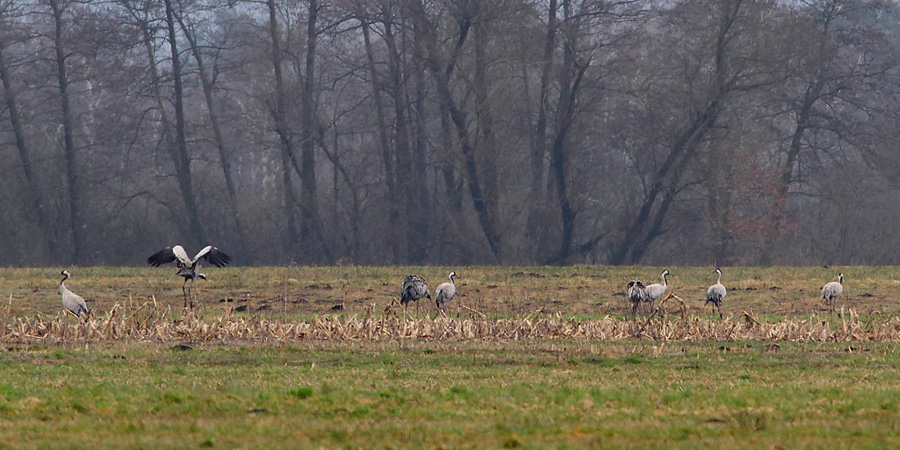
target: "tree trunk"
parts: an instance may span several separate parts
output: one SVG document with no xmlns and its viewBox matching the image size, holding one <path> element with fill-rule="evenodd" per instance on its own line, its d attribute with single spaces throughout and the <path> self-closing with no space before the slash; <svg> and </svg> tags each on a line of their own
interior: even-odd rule
<svg viewBox="0 0 900 450">
<path fill-rule="evenodd" d="M 391 153 L 390 141 L 381 94 L 382 84 L 379 80 L 380 76 L 377 71 L 370 36 L 370 29 L 366 19 L 360 19 L 373 91 L 373 99 L 375 107 L 381 158 L 384 167 L 387 190 L 388 229 L 389 239 L 388 245 L 391 253 L 390 264 L 398 264 L 400 260 L 400 248 L 402 240 L 399 224 L 399 204 L 395 180 L 393 159 Z"/>
<path fill-rule="evenodd" d="M 466 179 L 478 219 L 492 254 L 496 260 L 501 260 L 501 236 L 497 231 L 486 202 L 475 156 L 475 149 L 471 141 L 466 121 L 466 114 L 457 107 L 450 85 L 450 80 L 462 47 L 466 40 L 471 26 L 471 18 L 464 14 L 457 21 L 459 32 L 455 46 L 445 62 L 441 61 L 437 47 L 436 37 L 433 33 L 426 38 L 426 43 L 429 56 L 426 60 L 426 65 L 433 75 L 438 94 L 438 100 L 442 109 L 446 111 L 455 129 L 464 161 Z M 417 11 L 418 15 L 424 18 L 424 11 Z"/>
<path fill-rule="evenodd" d="M 488 64 L 487 57 L 488 43 L 486 27 L 488 23 L 480 20 L 473 28 L 475 61 L 474 66 L 474 76 L 477 81 L 473 86 L 475 101 L 475 122 L 479 135 L 477 153 L 481 156 L 480 160 L 481 178 L 483 184 L 485 208 L 497 238 L 497 245 L 500 249 L 501 237 L 497 229 L 500 216 L 499 197 L 500 197 L 498 161 L 500 157 L 495 138 L 493 113 L 488 92 L 490 85 L 490 79 L 487 70 Z M 497 254 L 499 260 L 501 255 Z"/>
<path fill-rule="evenodd" d="M 537 200 L 542 198 L 547 188 L 544 174 L 545 170 L 545 157 L 547 149 L 547 113 L 550 91 L 550 79 L 553 68 L 554 49 L 556 45 L 557 21 L 557 0 L 549 0 L 547 27 L 544 43 L 539 91 L 539 101 L 536 122 L 534 128 L 534 138 L 530 160 L 531 172 L 531 184 L 527 233 L 530 241 L 533 243 L 532 258 L 539 257 L 547 241 L 547 226 L 541 226 L 544 220 L 545 203 Z"/>
<path fill-rule="evenodd" d="M 134 9 L 129 3 L 122 3 L 127 7 L 126 9 L 139 27 L 142 35 L 144 47 L 147 53 L 151 87 L 153 95 L 153 99 L 156 105 L 156 110 L 159 115 L 159 139 L 164 141 L 162 147 L 167 149 L 171 155 L 175 145 L 170 128 L 170 123 L 166 107 L 166 100 L 163 95 L 162 91 L 160 74 L 156 59 L 156 54 L 153 35 L 153 31 L 148 16 L 148 11 Z M 172 215 L 176 217 L 181 214 L 180 211 L 176 211 L 167 204 L 163 204 L 170 208 Z M 186 226 L 186 223 L 180 223 L 179 226 Z M 184 229 L 183 232 L 188 234 L 188 230 Z"/>
<path fill-rule="evenodd" d="M 571 7 L 569 1 L 564 1 L 564 12 L 566 21 L 567 39 L 563 54 L 563 63 L 560 69 L 559 80 L 559 101 L 557 107 L 557 117 L 553 142 L 550 150 L 551 160 L 551 170 L 554 176 L 554 184 L 556 188 L 556 198 L 560 208 L 560 216 L 562 228 L 559 250 L 552 263 L 561 264 L 567 263 L 571 253 L 575 225 L 576 213 L 570 204 L 567 180 L 568 158 L 566 142 L 566 138 L 574 120 L 576 101 L 582 79 L 588 67 L 587 63 L 579 67 L 576 61 L 574 52 L 577 42 L 577 36 L 572 32 L 571 15 Z"/>
<path fill-rule="evenodd" d="M 315 89 L 316 81 L 315 60 L 318 38 L 317 22 L 318 16 L 318 0 L 309 0 L 308 4 L 309 12 L 306 37 L 307 43 L 300 118 L 301 122 L 301 197 L 300 202 L 302 211 L 300 230 L 300 238 L 304 248 L 316 249 L 315 259 L 321 261 L 327 249 L 327 244 L 324 240 L 324 231 L 319 217 L 315 157 Z"/>
<path fill-rule="evenodd" d="M 410 144 L 411 140 L 407 115 L 407 102 L 403 88 L 404 84 L 403 67 L 401 52 L 398 46 L 389 11 L 383 11 L 384 23 L 384 37 L 388 52 L 389 84 L 388 91 L 391 97 L 395 114 L 394 120 L 395 138 L 396 172 L 396 183 L 400 199 L 400 211 L 403 216 L 404 236 L 403 247 L 406 251 L 404 258 L 406 263 L 420 263 L 424 254 L 426 242 L 423 230 L 419 227 L 418 216 L 418 210 L 424 206 L 417 204 L 416 198 L 413 194 L 412 184 L 418 181 L 419 168 L 412 165 Z"/>
<path fill-rule="evenodd" d="M 793 173 L 802 147 L 803 137 L 810 121 L 813 106 L 819 100 L 825 81 L 820 69 L 815 80 L 807 88 L 796 120 L 795 129 L 792 135 L 785 162 L 780 171 L 776 181 L 775 204 L 775 211 L 771 218 L 768 234 L 765 238 L 759 262 L 764 265 L 772 264 L 772 255 L 776 241 L 778 232 L 783 226 L 788 191 L 793 179 Z"/>
<path fill-rule="evenodd" d="M 270 33 L 272 41 L 272 54 L 275 82 L 274 103 L 272 110 L 276 133 L 279 137 L 280 145 L 283 193 L 283 199 L 287 232 L 286 241 L 288 254 L 291 259 L 295 257 L 299 247 L 299 230 L 296 217 L 295 208 L 297 204 L 291 174 L 294 156 L 291 137 L 286 118 L 285 95 L 282 67 L 282 57 L 275 0 L 268 0 Z"/>
<path fill-rule="evenodd" d="M 206 245 L 206 237 L 201 223 L 199 219 L 199 212 L 192 186 L 191 163 L 187 147 L 183 99 L 183 93 L 181 65 L 177 43 L 173 8 L 171 0 L 165 0 L 166 16 L 169 44 L 171 50 L 172 60 L 174 91 L 174 106 L 176 119 L 175 130 L 175 147 L 171 149 L 171 154 L 176 170 L 176 175 L 184 204 L 191 236 L 196 246 Z"/>
<path fill-rule="evenodd" d="M 37 259 L 43 263 L 50 262 L 48 257 L 53 258 L 56 252 L 56 242 L 52 226 L 49 221 L 43 203 L 43 191 L 40 180 L 35 172 L 31 152 L 26 144 L 24 128 L 20 118 L 8 66 L 5 60 L 3 52 L 6 47 L 1 33 L 0 36 L 0 80 L 3 86 L 5 97 L 5 103 L 7 108 L 19 155 L 22 161 L 22 168 L 26 183 L 28 205 L 31 209 L 32 219 L 36 229 L 41 231 L 41 246 L 33 249 Z"/>
<path fill-rule="evenodd" d="M 195 37 L 192 32 L 186 25 L 182 17 L 178 14 L 178 21 L 191 47 L 192 53 L 197 64 L 197 69 L 203 91 L 213 133 L 214 140 L 217 148 L 225 182 L 228 204 L 233 216 L 241 250 L 248 258 L 252 256 L 247 252 L 249 243 L 237 201 L 236 188 L 232 177 L 231 160 L 231 154 L 225 142 L 219 123 L 217 110 L 214 103 L 212 82 L 205 68 L 204 61 Z"/>
<path fill-rule="evenodd" d="M 418 27 L 414 24 L 413 37 L 413 73 L 415 89 L 415 98 L 413 102 L 415 107 L 415 141 L 413 145 L 413 165 L 416 169 L 416 176 L 412 184 L 413 197 L 417 206 L 412 213 L 423 243 L 418 258 L 411 262 L 422 263 L 427 261 L 428 243 L 430 239 L 430 224 L 432 216 L 432 207 L 428 187 L 429 173 L 428 169 L 429 165 L 426 155 L 426 145 L 427 139 L 426 130 L 427 114 L 425 101 L 426 95 L 425 68 L 421 65 L 424 58 L 424 52 L 421 33 Z"/>
<path fill-rule="evenodd" d="M 687 128 L 676 138 L 666 159 L 653 176 L 651 187 L 646 195 L 637 215 L 626 232 L 624 238 L 611 253 L 610 263 L 615 265 L 638 262 L 656 237 L 661 234 L 665 217 L 677 193 L 681 172 L 692 159 L 694 154 L 708 131 L 712 128 L 718 119 L 721 105 L 730 89 L 727 79 L 728 64 L 726 60 L 727 45 L 729 32 L 736 19 L 741 3 L 737 1 L 721 14 L 721 22 L 717 32 L 717 38 L 714 57 L 714 71 L 711 82 L 710 97 L 704 108 L 691 114 L 692 118 Z M 663 199 L 657 204 L 661 195 Z"/>
<path fill-rule="evenodd" d="M 60 96 L 64 138 L 65 171 L 68 188 L 69 224 L 72 246 L 67 259 L 71 263 L 78 264 L 82 259 L 83 227 L 81 216 L 82 197 L 79 176 L 79 170 L 74 141 L 74 122 L 68 90 L 69 80 L 68 80 L 65 50 L 63 46 L 63 21 L 64 5 L 60 5 L 58 0 L 50 0 L 49 2 L 54 18 L 55 30 L 54 41 L 58 81 Z"/>
</svg>

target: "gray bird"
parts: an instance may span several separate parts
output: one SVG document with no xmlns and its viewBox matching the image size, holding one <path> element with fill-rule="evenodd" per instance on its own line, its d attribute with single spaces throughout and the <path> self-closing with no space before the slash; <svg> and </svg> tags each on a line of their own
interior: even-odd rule
<svg viewBox="0 0 900 450">
<path fill-rule="evenodd" d="M 722 302 L 727 294 L 727 290 L 724 285 L 721 284 L 722 271 L 717 267 L 714 272 L 718 274 L 717 282 L 709 287 L 707 291 L 706 300 L 705 304 L 712 303 L 719 313 L 720 319 L 722 318 L 722 314 L 720 308 Z"/>
<path fill-rule="evenodd" d="M 640 280 L 633 280 L 628 283 L 626 287 L 626 295 L 628 300 L 632 305 L 632 316 L 636 318 L 636 312 L 641 303 L 648 301 L 646 287 Z"/>
<path fill-rule="evenodd" d="M 822 292 L 821 299 L 826 300 L 830 306 L 830 312 L 834 313 L 835 309 L 836 301 L 841 295 L 843 291 L 842 280 L 843 282 L 843 277 L 842 273 L 839 273 L 838 282 L 830 282 L 824 285 Z"/>
<path fill-rule="evenodd" d="M 449 274 L 450 282 L 443 283 L 438 286 L 435 292 L 435 302 L 438 309 L 440 310 L 454 298 L 456 293 L 456 288 L 454 279 L 457 275 L 453 270 Z"/>
<path fill-rule="evenodd" d="M 183 289 L 184 301 L 187 308 L 192 286 L 196 278 L 207 279 L 206 275 L 200 272 L 201 267 L 200 260 L 205 259 L 212 264 L 218 267 L 223 267 L 227 265 L 231 262 L 231 258 L 226 254 L 222 252 L 215 247 L 209 245 L 204 248 L 191 260 L 183 247 L 179 245 L 166 248 L 148 257 L 147 261 L 151 266 L 156 267 L 174 261 L 179 269 L 176 275 L 184 278 Z M 190 300 L 190 307 L 193 307 L 192 297 Z M 186 284 L 190 281 L 190 285 Z"/>
<path fill-rule="evenodd" d="M 651 311 L 652 311 L 655 301 L 662 297 L 665 293 L 667 289 L 667 277 L 670 273 L 667 269 L 662 272 L 663 283 L 661 284 L 657 283 L 646 286 L 646 291 L 647 299 L 651 304 Z"/>
<path fill-rule="evenodd" d="M 63 306 L 68 311 L 80 317 L 82 313 L 89 315 L 90 311 L 86 305 L 85 300 L 80 296 L 74 293 L 65 286 L 64 282 L 70 277 L 70 273 L 66 270 L 62 270 L 61 274 L 63 277 L 59 285 L 59 289 L 61 293 Z"/>
<path fill-rule="evenodd" d="M 418 275 L 410 274 L 405 277 L 402 283 L 401 298 L 400 302 L 403 307 L 407 307 L 408 303 L 412 301 L 416 303 L 416 311 L 418 315 L 418 300 L 424 297 L 430 300 L 432 299 L 430 292 L 424 278 Z"/>
</svg>

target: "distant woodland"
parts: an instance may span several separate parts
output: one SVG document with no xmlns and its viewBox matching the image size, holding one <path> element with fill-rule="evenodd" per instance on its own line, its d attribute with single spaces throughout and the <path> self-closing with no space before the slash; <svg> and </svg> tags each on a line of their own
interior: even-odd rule
<svg viewBox="0 0 900 450">
<path fill-rule="evenodd" d="M 78 0 L 0 0 L 0 266 L 137 265 L 166 245 L 183 244 L 192 255 L 204 244 L 216 245 L 241 265 L 683 264 L 726 265 L 900 264 L 900 10 L 893 0 L 673 0 L 669 1 L 525 0 Z"/>
</svg>

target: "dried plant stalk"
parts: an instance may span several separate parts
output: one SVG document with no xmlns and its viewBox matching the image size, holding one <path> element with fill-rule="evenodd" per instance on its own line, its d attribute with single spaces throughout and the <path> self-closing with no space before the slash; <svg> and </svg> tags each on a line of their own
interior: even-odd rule
<svg viewBox="0 0 900 450">
<path fill-rule="evenodd" d="M 135 302 L 117 303 L 109 311 L 86 318 L 63 315 L 7 318 L 0 326 L 0 339 L 4 342 L 84 343 L 95 342 L 136 341 L 246 342 L 250 343 L 283 342 L 307 340 L 368 341 L 413 339 L 424 340 L 524 340 L 557 339 L 591 340 L 716 341 L 871 342 L 900 342 L 900 317 L 874 315 L 864 322 L 854 310 L 843 311 L 839 322 L 830 322 L 816 315 L 804 320 L 788 319 L 777 322 L 760 321 L 747 312 L 720 320 L 688 316 L 682 307 L 673 317 L 662 308 L 647 319 L 639 322 L 606 316 L 596 320 L 579 320 L 537 311 L 515 318 L 491 319 L 476 311 L 469 317 L 453 318 L 442 315 L 432 318 L 415 318 L 391 312 L 378 316 L 369 311 L 362 317 L 321 316 L 309 321 L 296 321 L 235 315 L 232 310 L 215 319 L 204 319 L 190 310 L 175 321 L 170 307 L 150 301 L 140 304 Z"/>
</svg>

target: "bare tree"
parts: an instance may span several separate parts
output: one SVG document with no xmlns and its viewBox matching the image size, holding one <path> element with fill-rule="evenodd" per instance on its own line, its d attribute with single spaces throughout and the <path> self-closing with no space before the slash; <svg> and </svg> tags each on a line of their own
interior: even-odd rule
<svg viewBox="0 0 900 450">
<path fill-rule="evenodd" d="M 56 251 L 55 239 L 47 212 L 45 210 L 44 197 L 41 179 L 35 168 L 32 153 L 28 145 L 24 125 L 19 113 L 19 107 L 16 100 L 16 93 L 9 65 L 4 55 L 4 51 L 7 47 L 7 36 L 0 31 L 0 79 L 2 83 L 6 107 L 21 163 L 22 172 L 25 178 L 26 186 L 27 203 L 33 216 L 32 222 L 35 228 L 41 230 L 41 241 L 33 248 L 34 254 L 39 255 L 39 260 L 46 261 L 47 253 L 53 255 Z M 12 3 L 0 4 L 0 24 L 4 24 L 10 16 L 20 14 Z M 12 23 L 5 23 L 2 29 L 7 30 L 12 28 Z"/>
<path fill-rule="evenodd" d="M 212 130 L 215 144 L 217 149 L 225 183 L 228 206 L 233 216 L 238 237 L 238 243 L 245 253 L 247 248 L 250 243 L 241 211 L 238 205 L 236 188 L 232 173 L 232 159 L 231 152 L 226 143 L 221 130 L 218 113 L 214 100 L 213 89 L 214 91 L 213 80 L 205 65 L 201 48 L 196 35 L 186 20 L 184 12 L 174 14 L 190 46 L 191 52 L 197 65 L 198 76 L 200 80 Z"/>
<path fill-rule="evenodd" d="M 58 0 L 49 0 L 49 6 L 52 14 L 54 26 L 53 45 L 55 52 L 55 63 L 57 75 L 63 132 L 63 148 L 65 160 L 65 172 L 68 188 L 68 211 L 69 233 L 71 237 L 71 248 L 69 252 L 69 262 L 76 263 L 80 262 L 82 255 L 82 245 L 84 241 L 84 230 L 82 222 L 82 189 L 79 177 L 80 169 L 76 145 L 74 141 L 75 126 L 69 91 L 69 78 L 67 72 L 67 51 L 65 47 L 66 38 L 64 34 L 65 24 L 64 15 L 69 4 Z"/>
</svg>

